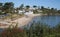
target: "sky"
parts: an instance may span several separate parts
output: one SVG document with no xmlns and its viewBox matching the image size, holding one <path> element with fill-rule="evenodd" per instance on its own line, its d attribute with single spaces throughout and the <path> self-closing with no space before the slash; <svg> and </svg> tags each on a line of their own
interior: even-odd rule
<svg viewBox="0 0 60 37">
<path fill-rule="evenodd" d="M 9 2 L 13 2 L 15 7 L 19 7 L 21 4 L 33 6 L 34 5 L 47 7 L 60 9 L 60 0 L 0 0 L 1 3 Z"/>
</svg>

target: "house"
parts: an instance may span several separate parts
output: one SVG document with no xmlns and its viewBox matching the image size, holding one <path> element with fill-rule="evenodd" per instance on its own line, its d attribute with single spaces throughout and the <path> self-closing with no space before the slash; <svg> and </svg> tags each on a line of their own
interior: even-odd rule
<svg viewBox="0 0 60 37">
<path fill-rule="evenodd" d="M 33 11 L 29 11 L 27 12 L 23 13 L 26 15 L 33 14 Z"/>
<path fill-rule="evenodd" d="M 28 9 L 25 8 L 25 6 L 22 10 L 18 8 L 15 8 L 15 13 L 21 14 L 30 15 L 28 14 L 33 14 L 33 10 L 37 10 L 39 8 L 35 8 L 31 7 Z M 38 11 L 41 12 L 43 11 Z"/>
<path fill-rule="evenodd" d="M 26 15 L 33 14 L 33 9 L 31 8 L 27 9 L 25 9 L 25 13 L 24 14 Z"/>
<path fill-rule="evenodd" d="M 25 10 L 23 8 L 22 10 L 18 8 L 15 8 L 14 12 L 20 14 L 24 14 Z"/>
<path fill-rule="evenodd" d="M 25 12 L 25 10 L 18 10 L 18 14 L 24 14 Z"/>
</svg>

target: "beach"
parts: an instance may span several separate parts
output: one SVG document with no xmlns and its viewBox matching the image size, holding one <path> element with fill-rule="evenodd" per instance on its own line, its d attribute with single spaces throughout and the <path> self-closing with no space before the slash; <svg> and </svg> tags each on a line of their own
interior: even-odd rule
<svg viewBox="0 0 60 37">
<path fill-rule="evenodd" d="M 10 25 L 15 26 L 16 26 L 17 23 L 19 28 L 20 27 L 27 25 L 30 21 L 32 21 L 33 18 L 37 16 L 41 16 L 41 14 L 28 14 L 30 15 L 25 15 L 22 17 L 12 21 L 10 20 L 11 21 L 6 21 L 6 20 L 1 22 L 1 20 L 0 23 L 2 23 L 2 26 L 1 24 L 0 28 L 8 28 Z M 5 24 L 6 24 L 6 25 L 5 26 Z"/>
</svg>

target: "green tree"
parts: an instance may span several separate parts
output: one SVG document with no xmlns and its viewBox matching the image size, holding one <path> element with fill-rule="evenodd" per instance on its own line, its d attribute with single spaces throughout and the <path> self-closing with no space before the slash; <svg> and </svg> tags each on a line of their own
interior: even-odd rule
<svg viewBox="0 0 60 37">
<path fill-rule="evenodd" d="M 42 11 L 44 8 L 44 6 L 41 6 Z"/>
<path fill-rule="evenodd" d="M 2 13 L 3 9 L 3 3 L 0 3 L 0 15 L 4 13 Z"/>
<path fill-rule="evenodd" d="M 27 4 L 25 12 L 26 10 L 28 13 L 30 6 L 28 5 Z"/>
<path fill-rule="evenodd" d="M 28 5 L 27 4 L 26 9 L 29 9 L 31 7 Z"/>
<path fill-rule="evenodd" d="M 60 14 L 60 10 L 56 11 Z"/>
<path fill-rule="evenodd" d="M 3 7 L 5 11 L 10 13 L 11 12 L 12 12 L 14 7 L 14 3 L 12 2 L 6 2 Z"/>
<path fill-rule="evenodd" d="M 2 10 L 3 4 L 4 3 L 0 3 L 0 10 Z"/>
<path fill-rule="evenodd" d="M 24 5 L 25 4 L 21 4 L 19 8 L 21 11 L 23 9 Z"/>
<path fill-rule="evenodd" d="M 4 3 L 0 3 L 0 6 L 4 5 L 2 4 Z"/>
<path fill-rule="evenodd" d="M 38 6 L 34 5 L 33 8 L 36 8 Z"/>
</svg>

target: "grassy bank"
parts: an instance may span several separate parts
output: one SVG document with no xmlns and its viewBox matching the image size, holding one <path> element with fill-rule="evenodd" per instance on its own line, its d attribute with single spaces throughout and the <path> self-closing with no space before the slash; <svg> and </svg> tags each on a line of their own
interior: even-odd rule
<svg viewBox="0 0 60 37">
<path fill-rule="evenodd" d="M 10 25 L 9 28 L 5 29 L 1 34 L 0 32 L 0 37 L 60 37 L 60 24 L 56 25 L 58 26 L 52 27 L 52 28 L 45 24 L 39 23 L 40 22 L 36 23 L 33 22 L 29 27 L 29 25 L 25 26 L 22 28 L 18 28 L 16 24 L 15 28 L 14 25 L 12 29 Z"/>
</svg>

